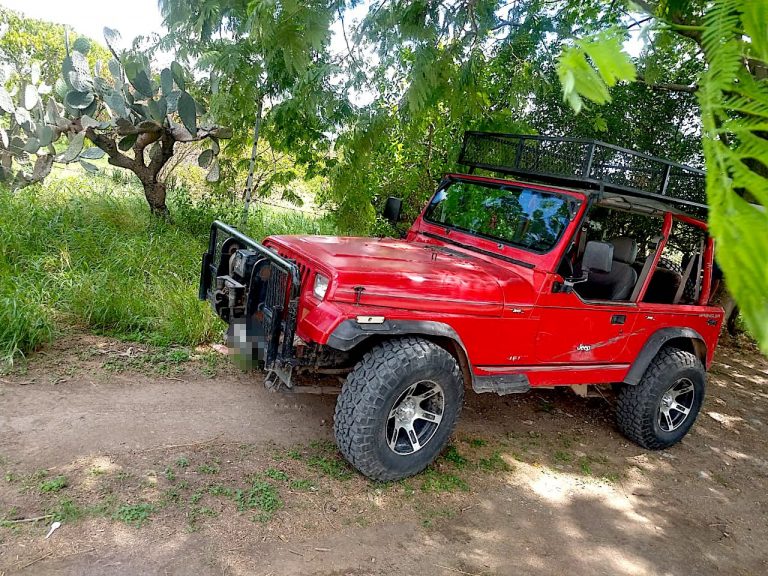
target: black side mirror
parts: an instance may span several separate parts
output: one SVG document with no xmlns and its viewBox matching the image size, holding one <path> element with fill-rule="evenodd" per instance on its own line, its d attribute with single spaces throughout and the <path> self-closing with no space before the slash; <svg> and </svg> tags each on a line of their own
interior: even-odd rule
<svg viewBox="0 0 768 576">
<path fill-rule="evenodd" d="M 385 204 L 383 212 L 383 217 L 393 225 L 397 224 L 400 218 L 402 206 L 402 199 L 394 197 L 389 197 Z"/>
</svg>

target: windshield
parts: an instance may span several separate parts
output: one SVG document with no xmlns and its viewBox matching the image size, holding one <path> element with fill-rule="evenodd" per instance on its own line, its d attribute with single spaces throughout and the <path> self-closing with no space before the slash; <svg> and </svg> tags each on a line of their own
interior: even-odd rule
<svg viewBox="0 0 768 576">
<path fill-rule="evenodd" d="M 502 186 L 460 181 L 454 181 L 435 196 L 426 210 L 425 219 L 429 222 L 453 228 L 538 252 L 546 252 L 554 247 L 568 224 L 571 214 L 575 212 L 575 200 L 564 196 L 516 186 Z"/>
</svg>

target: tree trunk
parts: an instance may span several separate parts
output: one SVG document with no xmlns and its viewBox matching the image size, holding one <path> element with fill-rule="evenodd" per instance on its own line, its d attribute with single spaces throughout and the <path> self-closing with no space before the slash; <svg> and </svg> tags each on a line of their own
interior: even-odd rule
<svg viewBox="0 0 768 576">
<path fill-rule="evenodd" d="M 263 98 L 259 96 L 257 107 L 257 112 L 254 125 L 252 150 L 245 192 L 245 200 L 241 226 L 245 227 L 248 218 L 248 214 L 252 196 L 253 188 L 253 178 L 256 158 L 258 153 L 258 146 L 263 108 Z"/>
<path fill-rule="evenodd" d="M 153 216 L 159 217 L 164 219 L 168 219 L 170 215 L 166 202 L 166 183 L 154 180 L 143 183 L 143 186 L 146 199 L 150 207 L 151 212 Z"/>
</svg>

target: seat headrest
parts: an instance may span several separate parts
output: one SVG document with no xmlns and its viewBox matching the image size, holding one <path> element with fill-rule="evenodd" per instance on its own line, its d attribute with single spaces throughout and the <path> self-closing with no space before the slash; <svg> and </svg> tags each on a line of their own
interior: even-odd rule
<svg viewBox="0 0 768 576">
<path fill-rule="evenodd" d="M 613 260 L 621 262 L 629 265 L 634 264 L 638 253 L 638 246 L 635 239 L 627 237 L 618 237 L 611 240 L 610 242 L 614 247 L 613 256 Z"/>
</svg>

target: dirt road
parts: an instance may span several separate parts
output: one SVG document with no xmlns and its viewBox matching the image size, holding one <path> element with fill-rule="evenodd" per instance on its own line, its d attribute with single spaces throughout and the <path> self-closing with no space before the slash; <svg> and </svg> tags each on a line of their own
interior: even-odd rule
<svg viewBox="0 0 768 576">
<path fill-rule="evenodd" d="M 83 337 L 68 339 L 32 359 L 27 369 L 0 378 L 0 464 L 5 475 L 0 482 L 0 574 L 106 574 L 405 575 L 606 574 L 768 574 L 768 361 L 747 346 L 723 348 L 710 376 L 707 403 L 691 435 L 680 445 L 660 454 L 643 451 L 620 436 L 613 424 L 611 398 L 579 398 L 567 391 L 544 391 L 504 398 L 470 394 L 452 448 L 424 475 L 399 483 L 377 484 L 362 479 L 339 460 L 331 444 L 334 397 L 273 394 L 262 389 L 260 377 L 240 374 L 214 355 L 146 351 L 103 339 Z M 44 538 L 53 517 L 33 522 L 17 521 L 51 514 L 64 522 L 48 540 Z"/>
</svg>

